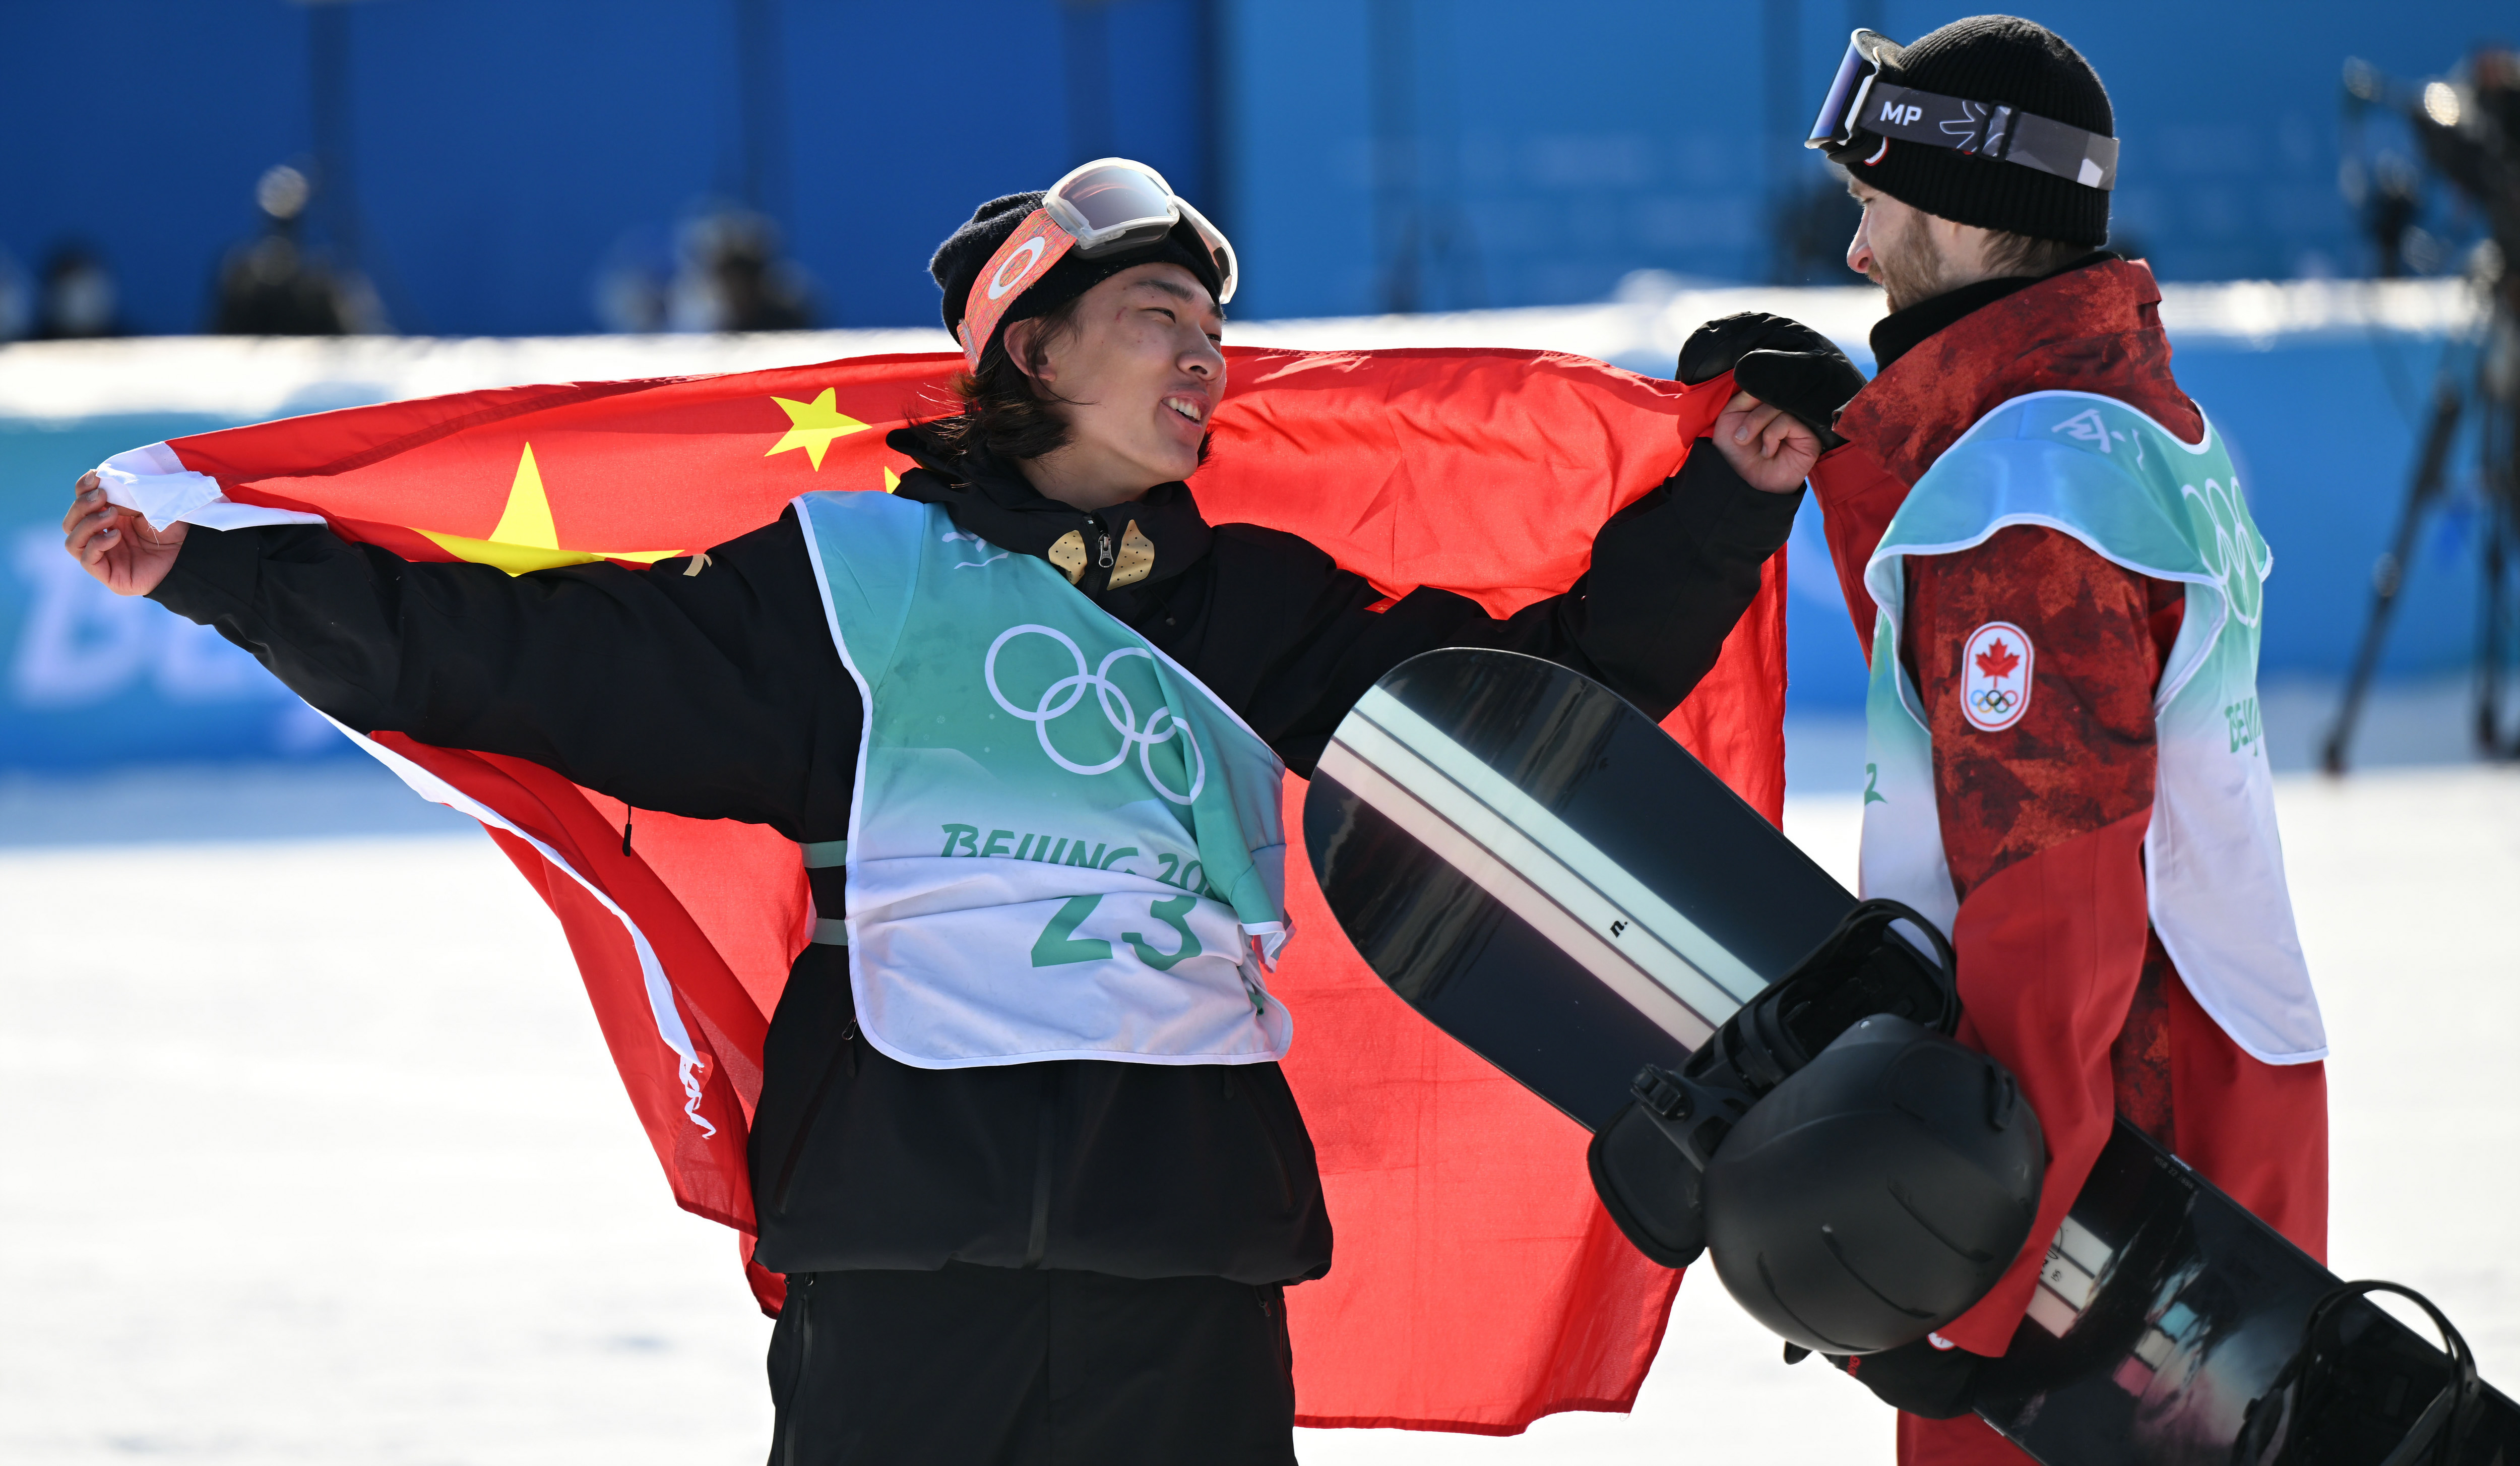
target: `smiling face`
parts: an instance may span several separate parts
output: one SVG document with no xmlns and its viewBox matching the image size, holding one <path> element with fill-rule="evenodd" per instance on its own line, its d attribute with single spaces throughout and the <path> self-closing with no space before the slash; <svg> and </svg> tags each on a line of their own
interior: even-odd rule
<svg viewBox="0 0 2520 1466">
<path fill-rule="evenodd" d="M 1044 334 L 1037 320 L 1007 327 L 1007 353 L 1027 371 L 1070 431 L 1068 443 L 1022 466 L 1043 493 L 1088 511 L 1137 498 L 1157 484 L 1187 478 L 1198 465 L 1200 446 L 1225 387 L 1225 364 L 1221 352 L 1222 311 L 1196 276 L 1179 264 L 1151 263 L 1121 271 L 1082 296 L 1066 329 Z"/>
</svg>

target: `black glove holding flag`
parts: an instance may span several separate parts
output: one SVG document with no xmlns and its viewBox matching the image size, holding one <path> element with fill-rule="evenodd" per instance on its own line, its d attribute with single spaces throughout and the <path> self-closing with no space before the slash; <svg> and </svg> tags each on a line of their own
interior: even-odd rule
<svg viewBox="0 0 2520 1466">
<path fill-rule="evenodd" d="M 1794 416 L 1816 432 L 1823 453 L 1846 441 L 1830 430 L 1837 415 L 1868 380 L 1826 337 L 1796 320 L 1764 312 L 1742 312 L 1704 323 L 1686 340 L 1674 375 L 1690 386 L 1732 371 L 1738 389 Z"/>
<path fill-rule="evenodd" d="M 1864 1355 L 1823 1354 L 1824 1360 L 1871 1390 L 1881 1400 L 1904 1412 L 1929 1419 L 1952 1419 L 1971 1412 L 1977 1376 L 1984 1357 L 1954 1347 L 1939 1346 L 1931 1335 L 1907 1345 Z M 1789 1344 L 1784 1349 L 1785 1363 L 1793 1364 L 1808 1356 L 1808 1351 Z"/>
</svg>

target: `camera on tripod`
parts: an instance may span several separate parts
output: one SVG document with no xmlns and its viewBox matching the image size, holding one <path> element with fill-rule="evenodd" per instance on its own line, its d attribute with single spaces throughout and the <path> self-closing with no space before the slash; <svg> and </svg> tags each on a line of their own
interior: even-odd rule
<svg viewBox="0 0 2520 1466">
<path fill-rule="evenodd" d="M 2464 423 L 2475 425 L 2482 495 L 2480 633 L 2476 659 L 2476 742 L 2489 758 L 2520 755 L 2520 728 L 2507 741 L 2498 725 L 2514 557 L 2520 557 L 2520 52 L 2481 47 L 2449 78 L 2402 82 L 2356 59 L 2344 69 L 2344 115 L 2349 139 L 2374 110 L 2404 117 L 2420 152 L 2422 169 L 2386 156 L 2371 169 L 2350 156 L 2339 181 L 2372 237 L 2382 277 L 2427 272 L 2446 262 L 2446 246 L 2419 225 L 2425 173 L 2450 185 L 2482 217 L 2486 236 L 2467 253 L 2464 274 L 2475 298 L 2475 315 L 2445 354 L 2407 502 L 2391 545 L 2375 565 L 2372 607 L 2321 761 L 2329 773 L 2341 773 L 2421 524 L 2447 501 L 2451 463 Z"/>
</svg>

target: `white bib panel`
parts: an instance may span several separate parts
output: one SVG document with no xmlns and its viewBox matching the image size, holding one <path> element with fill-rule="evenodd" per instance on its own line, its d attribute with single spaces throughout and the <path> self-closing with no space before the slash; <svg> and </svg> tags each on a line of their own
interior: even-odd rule
<svg viewBox="0 0 2520 1466">
<path fill-rule="evenodd" d="M 859 686 L 866 713 L 846 854 L 846 935 L 860 1028 L 889 1057 L 927 1069 L 1086 1058 L 1159 1064 L 1260 1063 L 1283 1056 L 1292 1032 L 1283 1005 L 1269 997 L 1254 941 L 1272 958 L 1282 939 L 1282 765 L 1268 746 L 1190 673 L 1093 604 L 1039 558 L 1009 554 L 956 529 L 944 509 L 871 492 L 810 494 L 796 501 L 839 653 Z"/>
<path fill-rule="evenodd" d="M 1862 861 L 1863 893 L 1905 900 L 1948 930 L 1959 906 L 1941 839 L 1927 722 L 1915 688 L 1898 660 L 1906 559 L 1969 549 L 2010 525 L 2035 525 L 2068 533 L 2115 565 L 2186 586 L 2185 614 L 2155 697 L 2158 762 L 2155 802 L 2144 845 L 2151 922 L 2190 991 L 2240 1047 L 2268 1064 L 2297 1064 L 2324 1058 L 2328 1046 L 2290 907 L 2259 718 L 2256 682 L 2263 583 L 2272 557 L 2251 519 L 2229 459 L 2209 425 L 2203 442 L 2189 445 L 2140 412 L 2108 396 L 2046 390 L 2008 400 L 1970 428 L 1916 482 L 1867 566 L 1866 583 L 1879 605 L 1867 704 L 1868 769 Z"/>
</svg>

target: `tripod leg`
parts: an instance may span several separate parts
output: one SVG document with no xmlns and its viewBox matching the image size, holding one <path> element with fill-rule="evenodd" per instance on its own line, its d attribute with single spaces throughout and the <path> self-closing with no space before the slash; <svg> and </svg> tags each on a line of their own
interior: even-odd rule
<svg viewBox="0 0 2520 1466">
<path fill-rule="evenodd" d="M 2479 645 L 2476 730 L 2479 752 L 2489 760 L 2502 754 L 2498 735 L 2499 676 L 2502 661 L 2503 599 L 2507 561 L 2506 544 L 2508 524 L 2498 505 L 2490 507 L 2482 558 L 2481 628 Z"/>
<path fill-rule="evenodd" d="M 2520 546 L 2520 400 L 2519 361 L 2499 371 L 2480 371 L 2480 435 L 2486 518 L 2478 667 L 2477 734 L 2482 755 L 2491 759 L 2520 754 L 2520 729 L 2508 745 L 2502 739 L 2500 726 L 2514 553 Z M 2505 345 L 2506 361 L 2520 354 L 2520 346 Z"/>
<path fill-rule="evenodd" d="M 2440 385 L 2415 474 L 2391 548 L 2374 570 L 2374 598 L 2335 722 L 2324 745 L 2321 763 L 2328 774 L 2340 774 L 2345 770 L 2346 751 L 2379 657 L 2424 514 L 2443 489 L 2448 457 L 2463 406 L 2463 396 L 2447 377 Z"/>
</svg>

